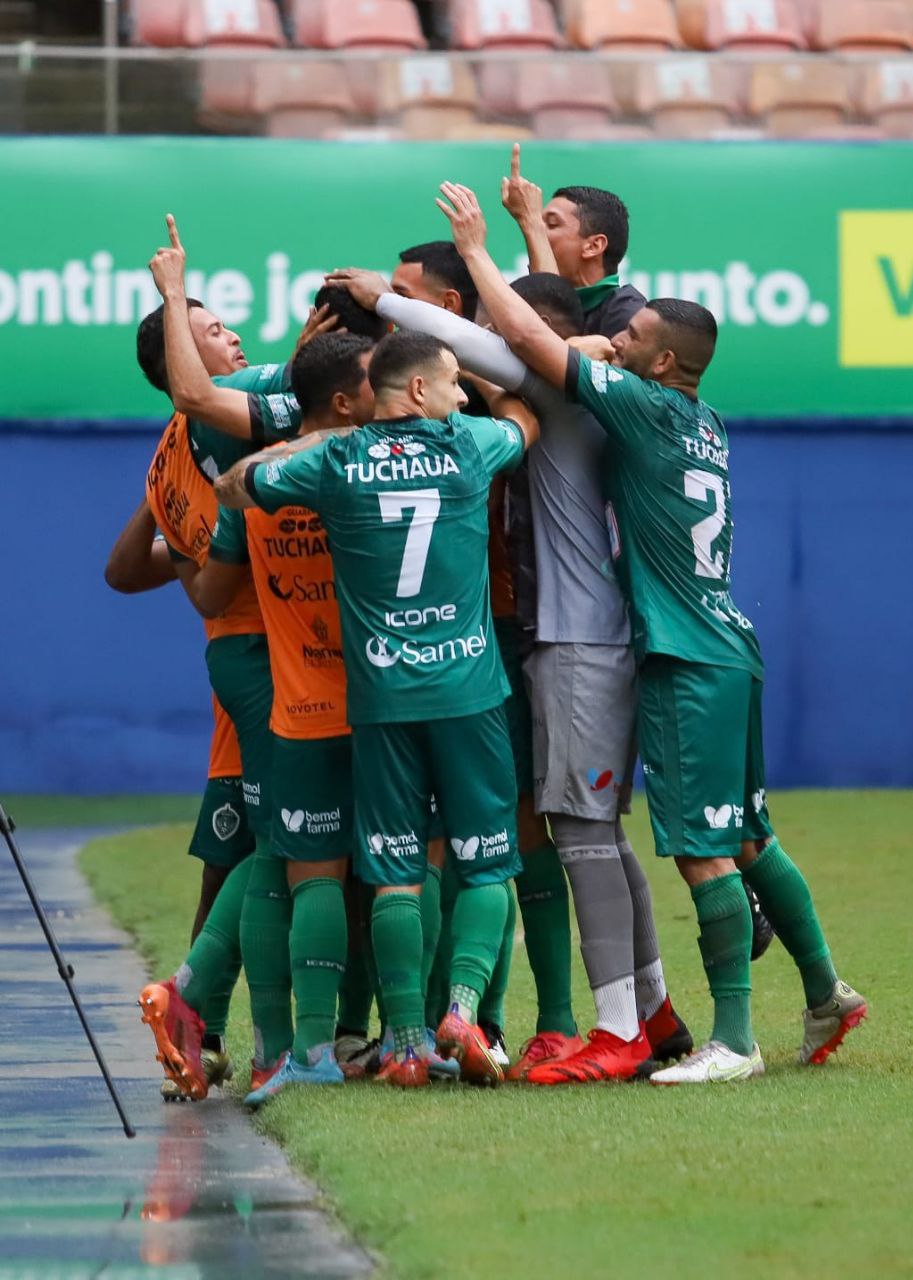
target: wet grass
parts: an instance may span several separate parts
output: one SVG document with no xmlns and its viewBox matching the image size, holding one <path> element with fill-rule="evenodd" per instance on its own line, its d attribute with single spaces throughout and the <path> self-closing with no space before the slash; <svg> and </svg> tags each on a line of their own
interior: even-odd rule
<svg viewBox="0 0 913 1280">
<path fill-rule="evenodd" d="M 794 1063 L 801 1032 L 802 991 L 790 961 L 777 943 L 755 969 L 755 1028 L 769 1074 L 746 1085 L 696 1091 L 651 1089 L 646 1086 L 593 1086 L 562 1091 L 510 1087 L 491 1094 L 444 1086 L 409 1096 L 371 1084 L 279 1097 L 254 1122 L 285 1146 L 292 1162 L 317 1180 L 350 1229 L 385 1256 L 390 1274 L 410 1280 L 439 1275 L 516 1277 L 670 1271 L 682 1279 L 731 1268 L 741 1279 L 913 1275 L 910 1154 L 913 1147 L 913 1025 L 910 1014 L 911 894 L 909 873 L 911 793 L 795 792 L 775 796 L 773 809 L 782 841 L 801 863 L 813 887 L 840 972 L 871 998 L 870 1018 L 824 1069 L 801 1069 Z M 133 935 L 155 974 L 171 973 L 183 956 L 198 890 L 198 864 L 185 856 L 189 827 L 174 826 L 95 841 L 83 854 L 83 865 L 100 899 Z M 690 902 L 672 867 L 646 856 L 672 996 L 699 1040 L 709 1032 L 710 1012 Z M 507 1011 L 509 1044 L 515 1049 L 534 1024 L 533 984 L 519 934 Z M 250 1057 L 249 1022 L 243 997 L 236 1000 L 229 1036 L 238 1062 Z M 575 1008 L 585 1024 L 592 1005 L 575 957 Z M 637 848 L 652 849 L 641 805 L 629 825 Z"/>
</svg>

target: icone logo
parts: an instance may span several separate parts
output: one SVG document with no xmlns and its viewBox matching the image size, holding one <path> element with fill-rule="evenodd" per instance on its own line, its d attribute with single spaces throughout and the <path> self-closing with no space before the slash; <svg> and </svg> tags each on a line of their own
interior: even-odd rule
<svg viewBox="0 0 913 1280">
<path fill-rule="evenodd" d="M 601 771 L 592 768 L 588 770 L 587 777 L 591 792 L 599 792 L 605 789 L 611 782 L 614 775 L 612 770 Z"/>
<path fill-rule="evenodd" d="M 387 638 L 378 635 L 370 638 L 366 644 L 366 656 L 372 665 L 379 668 L 387 668 L 393 666 L 402 656 L 399 651 L 390 652 L 387 647 L 389 642 Z"/>
<path fill-rule="evenodd" d="M 458 860 L 463 861 L 474 861 L 480 845 L 480 840 L 478 836 L 472 836 L 464 841 L 453 837 L 450 842 L 452 848 Z"/>
<path fill-rule="evenodd" d="M 766 807 L 766 790 L 762 788 L 752 794 L 752 803 L 756 814 L 760 814 L 762 810 Z"/>
<path fill-rule="evenodd" d="M 732 821 L 737 829 L 743 827 L 744 807 L 725 804 L 716 809 L 711 805 L 704 807 L 704 815 L 709 827 L 716 830 L 727 829 Z"/>
<path fill-rule="evenodd" d="M 240 815 L 229 802 L 214 811 L 212 819 L 212 825 L 214 833 L 220 841 L 228 841 L 239 829 L 241 820 Z"/>
</svg>

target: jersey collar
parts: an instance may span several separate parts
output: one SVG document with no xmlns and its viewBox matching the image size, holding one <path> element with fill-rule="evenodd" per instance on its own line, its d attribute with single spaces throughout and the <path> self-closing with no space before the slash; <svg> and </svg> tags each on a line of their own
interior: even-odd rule
<svg viewBox="0 0 913 1280">
<path fill-rule="evenodd" d="M 605 277 L 601 280 L 591 285 L 577 287 L 576 292 L 586 314 L 602 304 L 610 294 L 619 287 L 619 277 L 617 273 Z"/>
</svg>

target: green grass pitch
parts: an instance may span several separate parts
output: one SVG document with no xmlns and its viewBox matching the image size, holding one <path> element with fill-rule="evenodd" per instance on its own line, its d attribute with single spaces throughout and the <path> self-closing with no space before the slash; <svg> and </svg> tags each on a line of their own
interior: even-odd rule
<svg viewBox="0 0 913 1280">
<path fill-rule="evenodd" d="M 778 943 L 754 969 L 756 1033 L 767 1063 L 767 1077 L 747 1084 L 687 1091 L 623 1085 L 538 1090 L 508 1086 L 493 1093 L 443 1086 L 409 1095 L 370 1084 L 284 1096 L 265 1107 L 253 1123 L 284 1145 L 293 1163 L 317 1179 L 347 1227 L 383 1256 L 389 1274 L 407 1280 L 435 1276 L 549 1277 L 672 1274 L 680 1279 L 730 1273 L 743 1279 L 913 1276 L 911 1213 L 913 1133 L 910 841 L 912 806 L 910 792 L 797 792 L 775 795 L 771 806 L 781 840 L 807 873 L 841 974 L 870 998 L 870 1017 L 823 1069 L 798 1068 L 794 1059 L 801 1036 L 802 991 L 790 961 Z M 190 827 L 175 825 L 97 840 L 84 851 L 83 866 L 99 898 L 134 936 L 154 975 L 169 975 L 183 956 L 198 889 L 198 864 L 184 855 Z M 643 804 L 639 802 L 629 828 L 650 875 L 670 992 L 700 1042 L 710 1030 L 710 1004 L 695 942 L 696 928 L 689 898 L 673 867 L 654 860 Z M 519 931 L 507 1008 L 509 1045 L 514 1052 L 535 1024 L 532 983 Z M 248 1010 L 240 989 L 229 1034 L 233 1055 L 243 1064 L 250 1055 Z M 575 1008 L 584 1029 L 593 1014 L 579 959 L 575 956 Z M 129 807 L 132 821 L 144 819 L 142 800 Z"/>
</svg>

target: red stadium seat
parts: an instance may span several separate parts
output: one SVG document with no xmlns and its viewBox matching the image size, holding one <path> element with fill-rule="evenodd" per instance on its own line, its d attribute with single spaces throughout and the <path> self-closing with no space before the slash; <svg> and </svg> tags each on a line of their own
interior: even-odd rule
<svg viewBox="0 0 913 1280">
<path fill-rule="evenodd" d="M 208 46 L 220 46 L 224 45 L 272 48 L 282 47 L 286 44 L 277 8 L 272 0 L 196 0 L 197 16 L 191 20 L 200 22 L 201 42 Z"/>
<path fill-rule="evenodd" d="M 354 113 L 355 107 L 345 67 L 338 62 L 292 61 L 283 59 L 257 65 L 255 84 L 255 105 L 257 112 L 265 118 L 267 134 L 274 137 L 322 137 L 343 127 Z"/>
<path fill-rule="evenodd" d="M 200 75 L 200 120 L 206 127 L 222 132 L 257 130 L 259 126 L 258 113 L 255 101 L 256 62 L 251 59 L 216 56 L 205 59 L 202 64 Z"/>
<path fill-rule="evenodd" d="M 426 47 L 416 10 L 410 0 L 294 0 L 292 11 L 293 42 L 299 47 L 314 48 L 373 48 L 409 51 Z"/>
<path fill-rule="evenodd" d="M 537 137 L 555 139 L 567 138 L 580 139 L 606 137 L 611 120 L 617 110 L 610 86 L 607 67 L 599 62 L 582 61 L 573 57 L 552 58 L 547 61 L 525 60 L 517 66 L 516 95 L 515 100 L 519 113 L 529 118 Z"/>
<path fill-rule="evenodd" d="M 701 49 L 706 48 L 706 16 L 707 0 L 675 0 L 675 15 L 680 34 L 685 45 L 690 48 Z"/>
<path fill-rule="evenodd" d="M 707 48 L 716 49 L 763 51 L 780 51 L 805 48 L 806 43 L 799 14 L 792 0 L 708 0 L 705 33 Z"/>
<path fill-rule="evenodd" d="M 546 0 L 450 0 L 448 8 L 452 47 L 462 49 L 550 49 L 562 44 L 553 8 Z"/>
<path fill-rule="evenodd" d="M 883 61 L 866 68 L 862 91 L 861 106 L 865 116 L 876 123 L 886 135 L 892 137 L 913 138 L 913 59 Z"/>
<path fill-rule="evenodd" d="M 894 49 L 898 50 L 913 49 L 913 10 L 906 0 L 827 0 L 819 6 L 815 37 L 815 46 L 828 50 L 867 52 Z"/>
<path fill-rule="evenodd" d="M 401 58 L 394 62 L 384 62 L 376 69 L 376 80 L 372 113 L 385 118 L 398 116 L 398 124 L 405 136 L 418 139 L 450 136 L 476 123 L 477 87 L 472 68 L 465 63 L 437 54 Z M 350 69 L 355 80 L 362 80 L 362 68 L 354 66 Z M 353 92 L 359 96 L 353 80 Z"/>
<path fill-rule="evenodd" d="M 188 23 L 195 0 L 133 0 L 130 11 L 132 29 L 131 42 L 136 45 L 163 47 L 183 47 L 193 42 L 188 31 Z"/>
<path fill-rule="evenodd" d="M 662 59 L 638 65 L 633 105 L 639 115 L 652 116 L 657 134 L 666 137 L 696 138 L 707 137 L 728 128 L 733 115 L 739 114 L 741 107 L 738 80 L 738 68 L 719 60 L 691 55 L 686 57 Z"/>
<path fill-rule="evenodd" d="M 640 52 L 653 50 L 662 51 L 679 47 L 681 40 L 670 0 L 577 0 L 568 21 L 568 36 L 575 45 L 581 48 L 604 48 L 610 51 L 634 50 Z"/>
<path fill-rule="evenodd" d="M 848 68 L 827 58 L 801 61 L 760 63 L 753 68 L 748 97 L 748 108 L 751 115 L 762 119 L 770 135 L 777 137 L 811 137 L 823 130 L 832 130 L 843 127 L 850 104 Z"/>
</svg>

